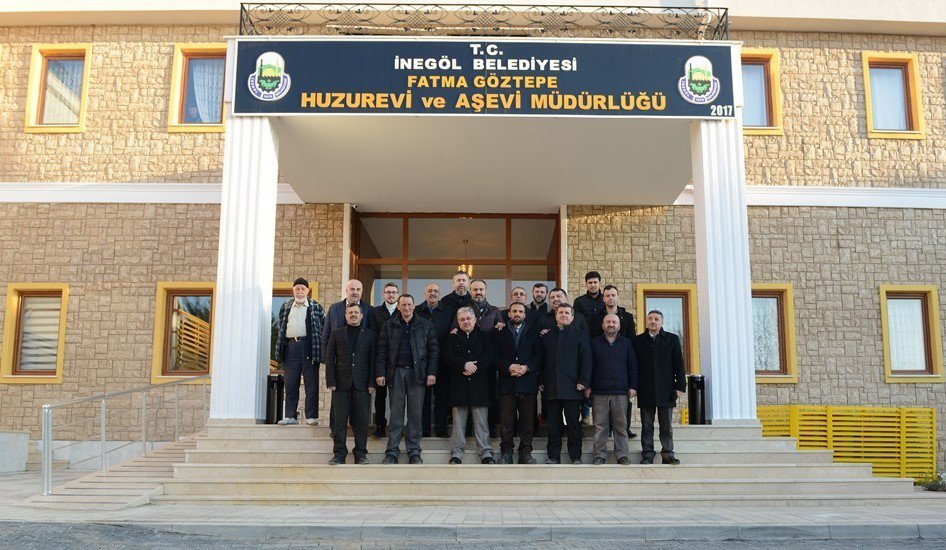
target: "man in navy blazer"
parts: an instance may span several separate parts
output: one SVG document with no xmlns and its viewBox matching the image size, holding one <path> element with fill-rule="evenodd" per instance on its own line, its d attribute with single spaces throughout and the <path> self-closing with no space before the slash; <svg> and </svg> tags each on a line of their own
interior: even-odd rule
<svg viewBox="0 0 946 550">
<path fill-rule="evenodd" d="M 532 454 L 536 411 L 540 362 L 537 350 L 539 339 L 538 328 L 527 319 L 527 309 L 524 303 L 514 301 L 508 309 L 509 321 L 503 328 L 496 331 L 497 346 L 498 394 L 501 427 L 500 464 L 512 464 L 514 444 L 513 436 L 517 426 L 520 438 L 518 453 L 520 464 L 536 464 Z"/>
</svg>

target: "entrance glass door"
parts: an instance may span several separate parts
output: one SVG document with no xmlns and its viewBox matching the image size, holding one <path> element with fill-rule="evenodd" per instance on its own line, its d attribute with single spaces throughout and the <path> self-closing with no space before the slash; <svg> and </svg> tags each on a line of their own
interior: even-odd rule
<svg viewBox="0 0 946 550">
<path fill-rule="evenodd" d="M 388 282 L 395 282 L 402 291 L 413 295 L 418 302 L 423 299 L 425 286 L 431 282 L 438 283 L 443 296 L 452 291 L 452 275 L 459 270 L 467 271 L 475 279 L 484 279 L 487 284 L 487 298 L 491 304 L 502 307 L 507 305 L 509 293 L 514 286 L 523 286 L 531 297 L 532 284 L 542 282 L 551 287 L 557 286 L 560 279 L 558 215 L 552 214 L 406 214 L 358 213 L 353 218 L 353 274 L 365 284 L 365 295 L 372 305 L 381 304 L 383 286 Z"/>
</svg>

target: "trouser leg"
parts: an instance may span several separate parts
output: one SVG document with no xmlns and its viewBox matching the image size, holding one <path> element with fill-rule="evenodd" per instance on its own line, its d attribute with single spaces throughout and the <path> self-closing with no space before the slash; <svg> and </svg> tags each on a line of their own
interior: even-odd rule
<svg viewBox="0 0 946 550">
<path fill-rule="evenodd" d="M 516 417 L 516 396 L 512 394 L 498 396 L 500 411 L 500 437 L 501 435 L 500 450 L 501 454 L 512 454 L 514 447 L 514 436 Z"/>
<path fill-rule="evenodd" d="M 656 413 L 656 408 L 652 407 L 645 407 L 640 408 L 641 420 L 641 446 L 643 459 L 651 459 L 655 456 L 653 436 L 654 434 L 654 424 Z"/>
<path fill-rule="evenodd" d="M 407 434 L 406 449 L 409 456 L 413 457 L 421 455 L 422 426 L 423 408 L 424 398 L 426 391 L 426 385 L 415 383 L 413 372 L 410 371 L 406 379 L 407 409 Z"/>
<path fill-rule="evenodd" d="M 387 424 L 387 406 L 388 386 L 382 386 L 377 388 L 374 399 L 375 412 L 374 415 L 374 421 L 375 427 L 379 429 L 384 428 Z M 388 381 L 389 385 L 394 381 Z"/>
<path fill-rule="evenodd" d="M 632 432 L 631 425 L 632 418 L 633 414 L 633 408 L 632 404 L 628 398 L 628 402 L 626 406 L 626 432 L 628 435 Z"/>
<path fill-rule="evenodd" d="M 659 437 L 662 445 L 661 454 L 663 458 L 674 458 L 674 450 L 671 421 L 672 419 L 672 408 L 668 407 L 660 407 L 657 411 L 659 426 Z"/>
<path fill-rule="evenodd" d="M 543 409 L 546 414 L 546 418 L 548 429 L 548 434 L 547 451 L 549 459 L 554 460 L 560 460 L 561 456 L 562 439 L 564 427 L 562 413 L 564 401 L 559 400 L 545 400 L 543 403 Z"/>
<path fill-rule="evenodd" d="M 568 441 L 568 449 L 571 460 L 580 460 L 582 453 L 582 444 L 583 432 L 580 420 L 582 400 L 565 400 L 563 408 L 567 427 Z"/>
<path fill-rule="evenodd" d="M 422 407 L 422 433 L 424 437 L 429 437 L 431 434 L 432 418 L 433 396 L 433 387 L 426 387 Z"/>
<path fill-rule="evenodd" d="M 353 453 L 356 458 L 367 457 L 367 445 L 368 429 L 371 401 L 371 394 L 366 390 L 355 390 L 351 390 L 350 414 L 349 416 L 354 438 L 354 446 Z"/>
<path fill-rule="evenodd" d="M 306 360 L 303 367 L 303 378 L 306 392 L 305 399 L 305 417 L 308 419 L 319 419 L 319 367 L 318 363 L 314 364 L 310 361 Z"/>
<path fill-rule="evenodd" d="M 337 390 L 332 393 L 331 408 L 332 415 L 331 424 L 331 428 L 333 439 L 333 452 L 335 457 L 343 460 L 347 457 L 348 451 L 346 437 L 347 439 L 347 426 L 349 419 L 349 413 L 351 409 L 351 402 L 352 392 L 349 390 Z"/>
<path fill-rule="evenodd" d="M 449 384 L 446 376 L 442 374 L 437 376 L 437 381 L 433 390 L 434 397 L 433 412 L 434 433 L 446 433 L 448 425 L 448 418 L 451 414 L 451 410 L 449 406 Z"/>
<path fill-rule="evenodd" d="M 595 431 L 593 447 L 593 451 L 595 459 L 607 459 L 607 444 L 611 427 L 610 400 L 610 395 L 596 395 L 592 397 L 592 414 Z"/>
<path fill-rule="evenodd" d="M 529 455 L 533 452 L 533 438 L 535 426 L 536 395 L 525 394 L 517 397 L 519 439 L 520 437 L 518 452 L 520 456 Z"/>
<path fill-rule="evenodd" d="M 304 365 L 306 362 L 304 351 L 305 342 L 290 342 L 286 346 L 286 356 L 283 363 L 285 386 L 284 417 L 289 418 L 297 418 L 298 414 L 298 410 L 300 387 Z"/>
<path fill-rule="evenodd" d="M 490 439 L 489 407 L 472 407 L 471 411 L 474 423 L 474 435 L 477 445 L 478 454 L 481 460 L 485 458 L 493 456 L 493 450 L 491 446 Z"/>
<path fill-rule="evenodd" d="M 389 423 L 387 427 L 388 431 L 388 442 L 386 453 L 389 456 L 398 457 L 400 453 L 400 445 L 404 424 L 405 412 L 405 408 L 407 404 L 407 389 L 405 385 L 407 377 L 404 369 L 399 368 L 393 371 L 392 379 L 388 381 L 391 407 Z"/>
<path fill-rule="evenodd" d="M 452 457 L 462 459 L 465 449 L 466 444 L 465 429 L 466 423 L 469 413 L 469 407 L 453 407 L 452 412 L 453 424 L 451 438 Z"/>
<path fill-rule="evenodd" d="M 614 450 L 616 459 L 627 458 L 629 454 L 628 438 L 627 434 L 628 426 L 626 423 L 627 411 L 629 403 L 626 395 L 616 395 L 611 397 L 610 416 L 611 414 L 611 424 L 614 435 Z"/>
</svg>

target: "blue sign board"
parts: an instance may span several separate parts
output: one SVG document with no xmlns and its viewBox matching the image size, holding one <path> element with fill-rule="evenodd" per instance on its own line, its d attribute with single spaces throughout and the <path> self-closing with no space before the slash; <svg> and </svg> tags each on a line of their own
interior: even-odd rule
<svg viewBox="0 0 946 550">
<path fill-rule="evenodd" d="M 236 46 L 234 115 L 380 114 L 424 115 L 731 118 L 734 114 L 731 46 L 727 44 L 481 39 L 367 39 L 347 37 L 338 39 L 272 40 L 240 39 Z"/>
</svg>

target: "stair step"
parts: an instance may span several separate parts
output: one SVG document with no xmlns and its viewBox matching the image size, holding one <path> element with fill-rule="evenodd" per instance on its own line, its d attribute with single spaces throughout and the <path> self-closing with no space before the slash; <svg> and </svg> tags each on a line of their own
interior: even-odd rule
<svg viewBox="0 0 946 550">
<path fill-rule="evenodd" d="M 495 480 L 462 478 L 435 480 L 400 480 L 375 479 L 311 481 L 295 479 L 241 480 L 228 479 L 195 481 L 175 479 L 164 483 L 164 494 L 174 494 L 217 496 L 253 496 L 260 495 L 309 496 L 321 494 L 353 498 L 369 495 L 388 495 L 393 502 L 405 496 L 424 496 L 437 497 L 463 495 L 474 501 L 482 497 L 512 497 L 521 495 L 555 497 L 560 496 L 622 496 L 630 500 L 653 495 L 804 495 L 858 493 L 913 494 L 912 480 L 871 478 L 867 479 L 807 478 L 758 480 L 754 479 L 650 479 L 590 481 L 586 479 L 567 479 L 573 466 L 544 467 L 562 469 L 563 480 L 518 480 L 513 483 L 506 479 Z"/>
<path fill-rule="evenodd" d="M 746 479 L 759 480 L 813 478 L 871 479 L 872 467 L 868 464 L 827 464 L 807 465 L 785 464 L 723 465 L 694 465 L 688 464 L 671 467 L 658 465 L 609 465 L 568 469 L 565 474 L 561 468 L 548 465 L 493 465 L 467 464 L 462 466 L 433 464 L 425 464 L 423 468 L 407 465 L 357 465 L 349 464 L 337 466 L 280 464 L 262 465 L 229 464 L 183 464 L 175 467 L 175 480 L 236 480 L 240 483 L 272 479 L 289 479 L 302 482 L 374 481 L 381 480 L 392 482 L 409 481 L 422 484 L 431 481 L 451 481 L 459 479 L 479 479 L 517 484 L 524 480 L 557 482 L 564 479 L 575 480 L 628 482 L 636 480 L 645 481 L 661 479 L 703 479 L 707 480 Z"/>
<path fill-rule="evenodd" d="M 312 451 L 276 450 L 270 451 L 211 450 L 196 450 L 187 452 L 186 464 L 289 464 L 312 465 L 326 464 L 333 456 L 332 450 Z M 676 452 L 676 456 L 685 464 L 764 464 L 768 463 L 787 464 L 820 464 L 833 462 L 831 451 L 806 450 L 802 451 L 790 450 L 773 450 L 764 452 L 726 451 L 694 452 Z M 452 454 L 450 450 L 425 450 L 422 455 L 426 464 L 447 464 Z M 464 463 L 473 464 L 479 461 L 474 445 L 469 445 L 463 458 Z M 384 457 L 383 450 L 369 451 L 368 457 L 372 464 L 380 464 Z M 547 456 L 546 450 L 536 450 L 532 455 L 538 462 L 544 462 Z M 593 460 L 593 453 L 589 450 L 582 454 L 583 462 L 590 464 Z M 628 455 L 632 463 L 638 463 L 640 459 L 640 451 L 633 451 Z M 406 463 L 408 459 L 403 451 L 399 461 Z M 609 453 L 608 462 L 616 462 L 613 454 Z M 350 464 L 354 459 L 350 454 L 347 460 Z"/>
</svg>

